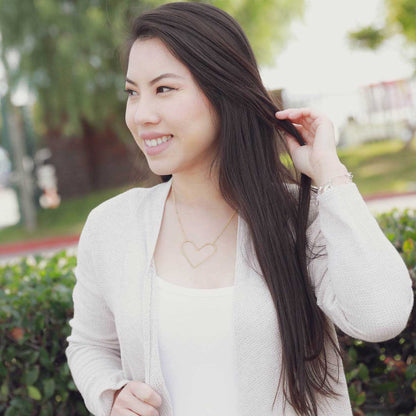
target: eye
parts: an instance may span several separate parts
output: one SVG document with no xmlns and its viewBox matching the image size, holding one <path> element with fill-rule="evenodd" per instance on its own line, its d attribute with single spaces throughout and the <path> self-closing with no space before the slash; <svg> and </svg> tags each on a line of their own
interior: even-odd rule
<svg viewBox="0 0 416 416">
<path fill-rule="evenodd" d="M 166 88 L 169 90 L 174 90 L 174 88 L 169 87 L 165 86 L 161 86 L 157 88 L 157 91 L 161 89 Z M 166 92 L 168 92 L 167 90 Z"/>
<path fill-rule="evenodd" d="M 136 92 L 130 89 L 125 89 L 124 92 L 125 92 L 129 95 L 127 96 L 132 96 L 132 93 Z"/>
<path fill-rule="evenodd" d="M 175 88 L 173 88 L 165 86 L 161 86 L 157 88 L 157 92 L 158 91 L 161 89 L 167 89 L 168 91 L 161 91 L 162 93 L 169 92 L 170 89 L 171 90 L 175 90 Z M 136 91 L 129 89 L 124 89 L 124 93 L 125 91 L 128 95 L 129 96 L 133 96 L 133 92 L 134 94 Z"/>
</svg>

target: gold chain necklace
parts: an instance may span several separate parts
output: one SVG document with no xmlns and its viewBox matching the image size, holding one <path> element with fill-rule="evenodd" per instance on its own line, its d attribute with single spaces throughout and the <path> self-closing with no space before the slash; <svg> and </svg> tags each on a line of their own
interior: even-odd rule
<svg viewBox="0 0 416 416">
<path fill-rule="evenodd" d="M 187 260 L 191 267 L 195 268 L 197 267 L 209 258 L 215 253 L 217 249 L 216 242 L 223 233 L 233 218 L 237 211 L 235 211 L 221 232 L 216 238 L 213 242 L 205 244 L 198 248 L 195 243 L 187 239 L 177 210 L 176 203 L 175 193 L 173 184 L 172 183 L 173 196 L 174 204 L 177 217 L 183 235 L 185 239 L 181 245 L 181 249 L 182 253 Z M 198 256 L 203 259 L 196 263 L 193 263 L 189 257 L 189 253 L 195 257 L 196 254 Z M 186 251 L 188 251 L 188 255 Z"/>
</svg>

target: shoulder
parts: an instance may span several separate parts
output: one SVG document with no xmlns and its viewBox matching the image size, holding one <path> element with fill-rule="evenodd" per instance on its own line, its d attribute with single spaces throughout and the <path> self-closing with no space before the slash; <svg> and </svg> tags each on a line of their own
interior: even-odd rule
<svg viewBox="0 0 416 416">
<path fill-rule="evenodd" d="M 91 221 L 100 223 L 103 219 L 107 222 L 119 218 L 126 218 L 130 213 L 133 206 L 142 202 L 148 190 L 148 188 L 135 187 L 114 196 L 102 202 L 90 211 L 88 218 Z"/>
<path fill-rule="evenodd" d="M 128 226 L 144 216 L 138 215 L 148 208 L 152 203 L 157 200 L 163 188 L 166 184 L 162 182 L 151 187 L 135 187 L 121 193 L 102 202 L 90 211 L 87 221 L 88 221 L 98 228 L 106 227 L 119 227 Z"/>
<path fill-rule="evenodd" d="M 92 209 L 89 213 L 82 229 L 80 237 L 80 248 L 91 248 L 95 252 L 100 251 L 104 253 L 111 252 L 114 247 L 122 247 L 135 239 L 139 233 L 143 233 L 146 228 L 144 212 L 156 201 L 159 194 L 160 187 L 157 185 L 149 188 L 139 187 L 131 188 L 102 202 Z"/>
<path fill-rule="evenodd" d="M 89 212 L 86 223 L 87 228 L 102 231 L 106 230 L 127 228 L 142 217 L 139 213 L 141 213 L 148 208 L 152 201 L 157 200 L 157 196 L 162 189 L 164 183 L 160 183 L 151 187 L 135 187 L 127 190 L 100 203 Z"/>
</svg>

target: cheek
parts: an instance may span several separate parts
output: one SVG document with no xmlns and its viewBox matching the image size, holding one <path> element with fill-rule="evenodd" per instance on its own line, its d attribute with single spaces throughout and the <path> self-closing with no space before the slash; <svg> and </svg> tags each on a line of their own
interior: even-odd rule
<svg viewBox="0 0 416 416">
<path fill-rule="evenodd" d="M 204 133 L 204 135 L 216 128 L 215 113 L 207 99 L 204 97 L 199 95 L 188 101 L 185 106 L 181 109 L 182 113 L 186 115 L 187 119 L 190 120 L 199 121 L 196 123 L 192 123 L 195 129 Z"/>
<path fill-rule="evenodd" d="M 127 102 L 126 106 L 125 115 L 125 122 L 129 129 L 131 130 L 133 125 L 133 115 L 132 108 Z"/>
<path fill-rule="evenodd" d="M 141 144 L 139 138 L 138 140 L 137 131 L 137 127 L 134 120 L 134 111 L 133 106 L 126 105 L 125 116 L 125 122 L 127 126 L 137 145 L 141 148 Z"/>
</svg>

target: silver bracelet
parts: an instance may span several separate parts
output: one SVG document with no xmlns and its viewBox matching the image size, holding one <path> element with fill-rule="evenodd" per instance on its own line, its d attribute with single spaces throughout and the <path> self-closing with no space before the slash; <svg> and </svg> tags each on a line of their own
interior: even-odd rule
<svg viewBox="0 0 416 416">
<path fill-rule="evenodd" d="M 350 183 L 352 182 L 353 174 L 350 172 L 346 173 L 348 174 L 339 175 L 332 178 L 329 181 L 322 185 L 318 187 L 313 185 L 311 185 L 311 189 L 317 193 L 319 195 L 329 190 L 333 189 L 333 188 L 335 184 L 333 181 L 334 179 L 342 177 L 342 178 L 347 177 L 349 181 L 346 183 Z M 346 182 L 341 182 L 344 183 Z"/>
</svg>

